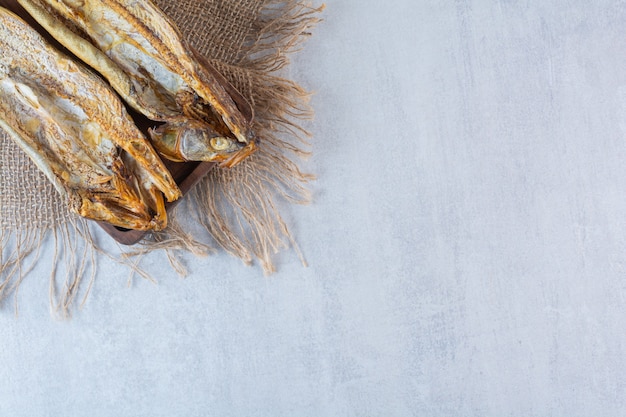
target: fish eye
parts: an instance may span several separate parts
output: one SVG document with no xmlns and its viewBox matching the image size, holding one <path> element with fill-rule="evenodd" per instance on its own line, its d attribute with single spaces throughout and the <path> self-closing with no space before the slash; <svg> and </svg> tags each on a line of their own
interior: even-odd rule
<svg viewBox="0 0 626 417">
<path fill-rule="evenodd" d="M 210 139 L 210 145 L 217 151 L 222 151 L 226 150 L 230 147 L 231 143 L 227 138 L 221 137 L 215 137 Z"/>
</svg>

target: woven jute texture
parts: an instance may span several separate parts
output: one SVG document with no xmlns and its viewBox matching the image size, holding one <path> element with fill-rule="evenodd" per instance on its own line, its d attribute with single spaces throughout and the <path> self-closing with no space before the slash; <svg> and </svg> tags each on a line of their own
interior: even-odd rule
<svg viewBox="0 0 626 417">
<path fill-rule="evenodd" d="M 307 203 L 309 198 L 306 184 L 312 177 L 299 171 L 297 162 L 308 146 L 306 132 L 299 127 L 299 120 L 310 116 L 311 112 L 306 103 L 307 93 L 295 83 L 280 76 L 282 68 L 288 64 L 288 54 L 300 44 L 318 20 L 319 10 L 297 0 L 157 0 L 156 4 L 173 19 L 189 42 L 213 64 L 250 102 L 255 112 L 255 130 L 261 142 L 261 150 L 232 170 L 215 169 L 190 193 L 172 216 L 167 230 L 144 241 L 137 252 L 182 249 L 197 252 L 208 246 L 217 246 L 250 263 L 256 258 L 267 273 L 273 271 L 272 254 L 284 247 L 296 247 L 276 203 L 280 200 L 292 203 Z M 90 239 L 90 224 L 68 213 L 65 205 L 49 182 L 14 142 L 0 129 L 0 220 L 2 249 L 0 259 L 0 299 L 13 292 L 25 274 L 24 261 L 35 252 L 48 233 L 57 238 L 55 256 L 61 257 L 66 252 L 65 279 L 51 285 L 58 307 L 65 310 L 69 308 L 86 270 L 84 259 L 76 262 L 74 239 Z M 207 231 L 211 241 L 203 241 L 188 233 L 177 217 L 188 219 L 188 214 Z M 59 263 L 61 259 L 53 259 L 52 264 Z"/>
</svg>

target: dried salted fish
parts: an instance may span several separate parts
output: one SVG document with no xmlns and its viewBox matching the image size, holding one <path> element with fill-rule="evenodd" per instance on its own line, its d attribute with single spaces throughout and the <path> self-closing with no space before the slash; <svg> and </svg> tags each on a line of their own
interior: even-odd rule
<svg viewBox="0 0 626 417">
<path fill-rule="evenodd" d="M 186 43 L 173 22 L 151 0 L 18 0 L 21 5 L 54 37 L 77 56 L 104 76 L 118 93 L 134 108 L 152 120 L 166 123 L 159 128 L 150 131 L 154 145 L 166 158 L 179 161 L 191 160 L 220 161 L 227 166 L 232 166 L 254 151 L 255 147 L 254 135 L 251 129 L 252 111 L 245 99 L 214 69 Z"/>
<path fill-rule="evenodd" d="M 163 229 L 167 221 L 163 198 L 171 201 L 181 197 L 181 192 L 155 151 L 133 122 L 120 99 L 108 85 L 92 72 L 56 50 L 41 36 L 16 15 L 0 7 L 0 125 L 21 146 L 67 200 L 71 211 L 88 218 L 108 222 L 117 226 L 138 230 Z"/>
</svg>

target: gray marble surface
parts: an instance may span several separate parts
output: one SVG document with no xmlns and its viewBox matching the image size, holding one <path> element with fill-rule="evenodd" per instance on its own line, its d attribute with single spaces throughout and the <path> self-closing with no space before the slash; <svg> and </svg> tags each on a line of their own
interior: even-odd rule
<svg viewBox="0 0 626 417">
<path fill-rule="evenodd" d="M 18 319 L 9 305 L 0 312 L 0 416 L 626 416 L 626 157 L 626 6 L 623 1 L 395 0 L 327 0 L 325 20 L 294 60 L 288 75 L 315 92 L 314 155 L 304 166 L 319 176 L 312 206 L 287 209 L 286 215 L 311 266 L 304 268 L 292 252 L 278 255 L 279 272 L 269 277 L 224 254 L 186 261 L 192 275 L 183 280 L 172 274 L 162 256 L 151 256 L 147 263 L 159 283 L 134 278 L 128 287 L 128 273 L 105 259 L 87 304 L 68 322 L 49 317 L 47 266 L 40 263 L 20 288 Z"/>
</svg>

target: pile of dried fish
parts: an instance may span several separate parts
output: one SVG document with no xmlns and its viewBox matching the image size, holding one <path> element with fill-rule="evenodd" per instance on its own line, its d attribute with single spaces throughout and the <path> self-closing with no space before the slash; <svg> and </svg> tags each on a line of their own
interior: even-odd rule
<svg viewBox="0 0 626 417">
<path fill-rule="evenodd" d="M 29 155 L 63 195 L 67 196 L 71 210 L 83 216 L 131 229 L 160 230 L 167 226 L 164 199 L 171 201 L 180 197 L 181 192 L 154 150 L 172 161 L 213 161 L 227 167 L 233 166 L 254 152 L 256 145 L 252 128 L 252 110 L 244 98 L 215 70 L 187 44 L 172 22 L 149 0 L 17 0 L 24 8 L 52 37 L 106 79 L 107 83 L 77 62 L 54 49 L 46 40 L 12 12 L 0 9 L 0 123 Z M 134 124 L 117 94 L 131 107 L 154 122 L 149 141 Z"/>
<path fill-rule="evenodd" d="M 89 70 L 53 49 L 47 41 L 16 15 L 4 9 L 0 9 L 0 124 L 21 146 L 61 193 L 67 197 L 71 210 L 83 216 L 112 223 L 119 226 L 138 229 L 161 229 L 167 225 L 163 195 L 170 201 L 180 198 L 180 191 L 161 160 L 127 113 L 123 104 L 107 84 Z"/>
</svg>

